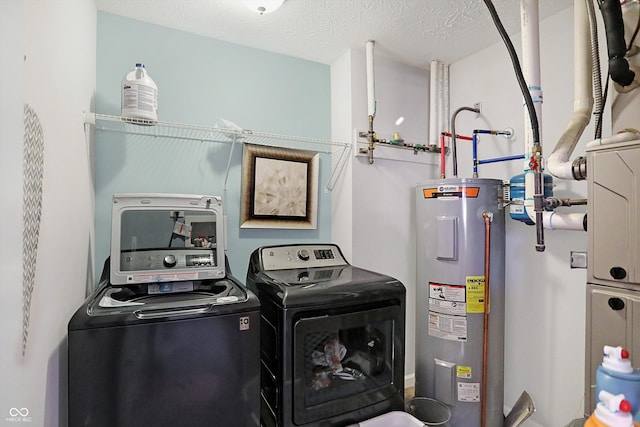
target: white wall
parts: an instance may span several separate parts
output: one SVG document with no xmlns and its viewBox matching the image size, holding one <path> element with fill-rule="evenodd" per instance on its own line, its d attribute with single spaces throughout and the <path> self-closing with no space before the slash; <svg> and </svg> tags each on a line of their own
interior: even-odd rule
<svg viewBox="0 0 640 427">
<path fill-rule="evenodd" d="M 92 109 L 95 81 L 96 10 L 93 2 L 82 0 L 35 1 L 10 0 L 0 2 L 0 81 L 2 155 L 0 159 L 0 198 L 3 209 L 0 230 L 0 267 L 2 290 L 0 301 L 0 425 L 13 425 L 16 421 L 9 420 L 11 408 L 28 409 L 28 424 L 35 426 L 65 426 L 67 414 L 66 402 L 66 324 L 84 298 L 92 251 L 93 187 L 81 112 Z M 22 182 L 23 106 L 27 102 L 39 117 L 44 132 L 44 166 L 42 210 L 35 283 L 32 299 L 27 352 L 22 356 Z"/>
<path fill-rule="evenodd" d="M 570 250 L 586 251 L 586 232 L 545 231 L 546 251 L 542 253 L 535 252 L 535 228 L 508 219 L 506 246 L 505 406 L 511 407 L 523 390 L 527 390 L 535 402 L 537 410 L 526 426 L 561 426 L 582 415 L 584 376 L 585 292 L 586 270 L 571 269 L 569 265 Z M 475 119 L 473 113 L 460 112 L 456 124 L 456 133 L 468 135 L 477 128 L 514 128 L 516 136 L 511 142 L 499 137 L 483 137 L 479 145 L 479 159 L 523 153 L 524 116 L 522 98 L 504 43 L 499 43 L 451 65 L 451 110 L 482 101 L 482 117 Z M 541 134 L 544 156 L 549 155 L 567 124 L 573 108 L 573 58 L 572 9 L 569 8 L 543 21 L 540 26 L 541 40 L 541 81 L 544 94 Z M 523 171 L 523 161 L 479 165 L 480 177 L 507 179 Z M 555 194 L 562 197 L 586 197 L 586 182 L 556 181 Z M 470 143 L 462 142 L 458 144 L 459 177 L 471 176 L 472 170 Z M 585 132 L 574 154 L 584 154 L 584 144 L 594 135 L 591 125 Z M 511 38 L 519 53 L 520 35 L 514 34 Z M 586 211 L 578 207 L 569 211 Z"/>
<path fill-rule="evenodd" d="M 367 157 L 352 157 L 333 194 L 334 214 L 332 236 L 353 265 L 387 274 L 400 280 L 407 288 L 406 355 L 405 371 L 408 385 L 413 385 L 415 360 L 415 303 L 416 277 L 414 193 L 417 185 L 437 176 L 438 155 L 433 153 L 418 154 L 424 163 L 413 163 L 417 158 L 412 151 L 403 152 L 401 157 L 409 161 L 383 159 L 382 147 L 374 151 L 374 163 L 369 165 Z M 429 72 L 392 61 L 382 54 L 374 53 L 377 108 L 374 129 L 380 138 L 390 139 L 396 131 L 406 140 L 426 144 L 428 133 Z M 332 66 L 332 139 L 355 142 L 355 130 L 366 131 L 368 127 L 366 80 L 366 62 L 363 48 L 349 51 Z M 394 123 L 399 116 L 404 116 L 404 122 L 397 127 Z"/>
</svg>

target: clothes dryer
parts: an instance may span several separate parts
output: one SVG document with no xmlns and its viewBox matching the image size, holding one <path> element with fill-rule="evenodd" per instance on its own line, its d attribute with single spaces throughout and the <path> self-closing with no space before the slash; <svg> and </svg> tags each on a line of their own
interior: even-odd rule
<svg viewBox="0 0 640 427">
<path fill-rule="evenodd" d="M 387 275 L 352 266 L 345 259 L 337 244 L 293 244 L 258 248 L 251 256 L 247 276 L 247 287 L 259 297 L 261 304 L 261 425 L 266 426 L 344 426 L 360 422 L 390 411 L 403 409 L 404 390 L 405 288 L 401 282 Z"/>
</svg>

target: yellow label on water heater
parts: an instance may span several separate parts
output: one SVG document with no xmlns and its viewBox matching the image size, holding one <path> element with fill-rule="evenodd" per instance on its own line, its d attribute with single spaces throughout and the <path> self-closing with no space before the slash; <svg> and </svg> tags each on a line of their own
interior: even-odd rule
<svg viewBox="0 0 640 427">
<path fill-rule="evenodd" d="M 467 309 L 467 313 L 484 313 L 485 281 L 485 276 L 466 276 L 466 291 Z"/>
<path fill-rule="evenodd" d="M 468 366 L 457 366 L 456 369 L 456 376 L 459 378 L 472 378 L 472 368 Z"/>
</svg>

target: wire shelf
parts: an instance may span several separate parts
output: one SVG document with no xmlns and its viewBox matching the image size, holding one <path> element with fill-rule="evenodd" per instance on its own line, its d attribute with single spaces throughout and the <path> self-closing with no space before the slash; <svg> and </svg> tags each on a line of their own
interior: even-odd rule
<svg viewBox="0 0 640 427">
<path fill-rule="evenodd" d="M 244 129 L 239 130 L 159 121 L 155 122 L 149 120 L 129 118 L 92 113 L 85 113 L 85 123 L 95 125 L 97 130 L 108 131 L 147 136 L 226 143 L 231 141 L 286 148 L 304 149 L 326 153 L 331 153 L 336 148 L 346 149 L 351 147 L 351 143 L 337 142 L 326 140 L 273 134 Z"/>
<path fill-rule="evenodd" d="M 332 165 L 332 171 L 326 189 L 332 190 L 346 162 L 351 147 L 351 143 L 267 133 L 244 129 L 233 129 L 139 119 L 93 113 L 84 113 L 84 125 L 93 125 L 97 131 L 116 132 L 140 136 L 233 144 L 238 143 L 246 143 L 274 147 L 313 151 L 321 153 L 330 154 L 336 158 Z"/>
</svg>

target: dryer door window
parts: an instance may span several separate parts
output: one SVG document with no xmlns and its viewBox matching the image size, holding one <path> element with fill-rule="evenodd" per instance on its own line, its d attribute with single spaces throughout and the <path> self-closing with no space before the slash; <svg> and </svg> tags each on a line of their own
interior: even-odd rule
<svg viewBox="0 0 640 427">
<path fill-rule="evenodd" d="M 301 424 L 316 421 L 364 407 L 389 398 L 399 390 L 395 384 L 403 373 L 396 370 L 396 359 L 401 357 L 402 342 L 403 332 L 400 306 L 387 307 L 353 312 L 353 307 L 348 313 L 303 317 L 294 324 L 294 423 Z"/>
</svg>

